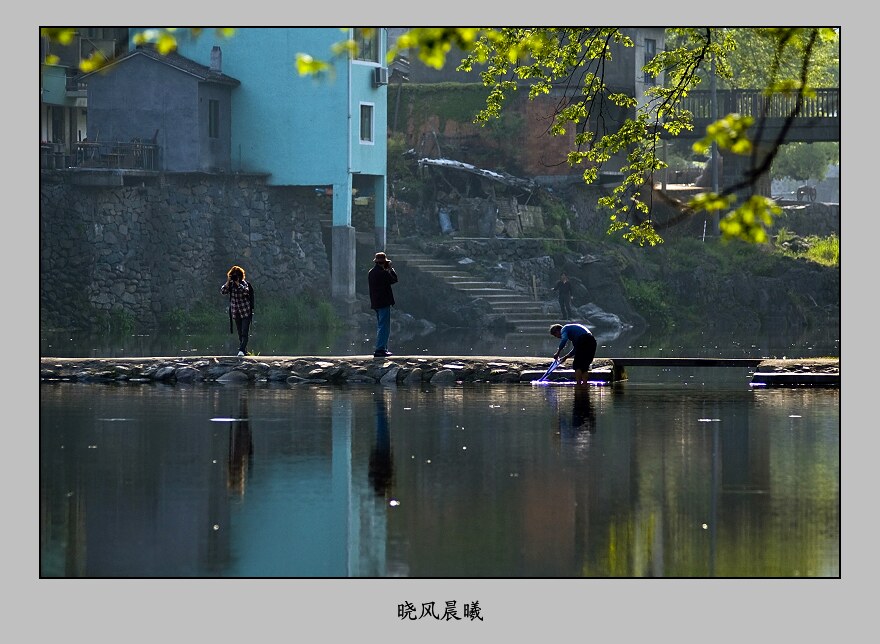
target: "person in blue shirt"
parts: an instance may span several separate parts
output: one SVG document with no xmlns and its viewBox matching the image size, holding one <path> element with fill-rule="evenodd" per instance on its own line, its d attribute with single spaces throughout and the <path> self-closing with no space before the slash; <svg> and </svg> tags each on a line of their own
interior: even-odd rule
<svg viewBox="0 0 880 644">
<path fill-rule="evenodd" d="M 574 354 L 573 365 L 576 384 L 587 384 L 588 373 L 597 348 L 597 341 L 591 332 L 584 324 L 570 323 L 565 325 L 553 324 L 549 331 L 552 336 L 560 339 L 559 346 L 553 358 L 562 362 Z M 565 356 L 559 357 L 570 340 L 572 344 L 572 348 Z"/>
</svg>

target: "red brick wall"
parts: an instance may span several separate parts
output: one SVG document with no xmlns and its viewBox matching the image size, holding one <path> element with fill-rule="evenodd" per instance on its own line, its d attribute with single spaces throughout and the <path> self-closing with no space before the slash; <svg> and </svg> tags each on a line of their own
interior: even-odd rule
<svg viewBox="0 0 880 644">
<path fill-rule="evenodd" d="M 520 101 L 525 118 L 525 129 L 523 135 L 522 166 L 526 174 L 533 176 L 550 175 L 554 176 L 574 174 L 581 174 L 583 170 L 570 167 L 566 159 L 569 151 L 575 148 L 575 131 L 573 123 L 569 125 L 564 135 L 553 136 L 549 131 L 552 124 L 552 112 L 555 107 L 555 101 L 548 97 Z"/>
<path fill-rule="evenodd" d="M 574 148 L 575 129 L 572 124 L 564 135 L 552 136 L 549 132 L 552 112 L 556 105 L 556 100 L 545 96 L 530 101 L 523 91 L 512 94 L 506 101 L 502 112 L 516 115 L 512 123 L 495 130 L 491 125 L 483 126 L 469 122 L 463 122 L 447 119 L 441 126 L 439 117 L 421 115 L 418 119 L 402 116 L 406 120 L 398 125 L 406 135 L 407 145 L 413 147 L 419 156 L 451 158 L 489 169 L 498 169 L 528 177 L 539 176 L 582 175 L 583 166 L 571 168 L 566 160 L 568 152 Z M 438 136 L 440 148 L 439 153 L 433 137 L 435 131 Z M 401 115 L 409 114 L 409 110 L 401 109 Z"/>
</svg>

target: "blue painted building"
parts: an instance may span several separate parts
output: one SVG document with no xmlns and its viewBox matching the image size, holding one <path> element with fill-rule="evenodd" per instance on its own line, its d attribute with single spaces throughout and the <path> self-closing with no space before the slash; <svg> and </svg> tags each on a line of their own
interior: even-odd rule
<svg viewBox="0 0 880 644">
<path fill-rule="evenodd" d="M 360 197 L 371 197 L 375 212 L 375 250 L 384 250 L 386 240 L 387 70 L 384 65 L 388 39 L 384 28 L 341 30 L 337 28 L 238 28 L 231 37 L 223 38 L 206 29 L 198 38 L 181 37 L 178 41 L 178 53 L 205 66 L 222 65 L 222 72 L 241 82 L 231 93 L 231 168 L 233 172 L 267 173 L 269 185 L 313 186 L 333 189 L 332 266 L 332 294 L 334 299 L 352 302 L 355 298 L 355 230 L 351 224 L 353 188 Z M 298 52 L 331 62 L 333 68 L 317 77 L 299 76 L 295 65 Z M 357 56 L 334 56 L 331 46 L 350 37 L 360 44 Z"/>
</svg>

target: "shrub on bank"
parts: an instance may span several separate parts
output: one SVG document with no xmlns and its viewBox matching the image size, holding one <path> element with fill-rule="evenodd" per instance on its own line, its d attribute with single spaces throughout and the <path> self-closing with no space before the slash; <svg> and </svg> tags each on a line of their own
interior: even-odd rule
<svg viewBox="0 0 880 644">
<path fill-rule="evenodd" d="M 774 251 L 782 256 L 799 259 L 804 259 L 828 267 L 839 267 L 839 239 L 835 233 L 824 238 L 817 235 L 800 236 L 785 228 L 780 228 L 774 238 Z"/>
</svg>

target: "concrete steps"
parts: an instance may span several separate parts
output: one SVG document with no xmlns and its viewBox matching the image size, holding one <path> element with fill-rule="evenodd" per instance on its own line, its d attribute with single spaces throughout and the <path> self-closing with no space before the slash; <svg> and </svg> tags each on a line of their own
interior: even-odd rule
<svg viewBox="0 0 880 644">
<path fill-rule="evenodd" d="M 485 300 L 495 313 L 503 317 L 513 326 L 516 333 L 545 337 L 551 323 L 558 321 L 544 313 L 543 303 L 535 301 L 530 297 L 507 287 L 499 282 L 484 280 L 470 271 L 467 266 L 453 263 L 427 255 L 399 242 L 387 242 L 386 251 L 395 263 L 405 265 L 408 270 L 416 270 L 427 273 L 444 282 L 451 288 L 464 293 L 472 298 Z"/>
</svg>

